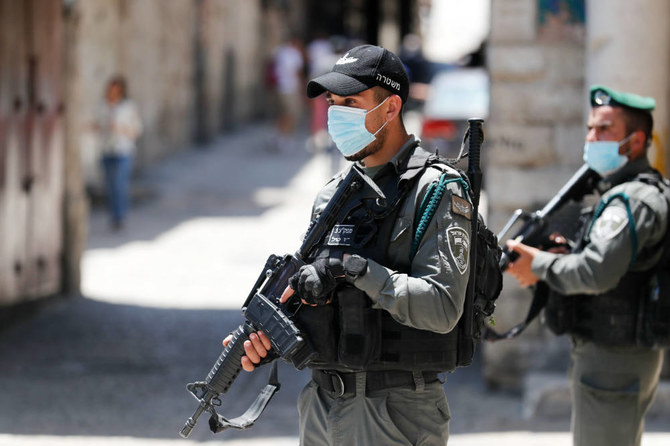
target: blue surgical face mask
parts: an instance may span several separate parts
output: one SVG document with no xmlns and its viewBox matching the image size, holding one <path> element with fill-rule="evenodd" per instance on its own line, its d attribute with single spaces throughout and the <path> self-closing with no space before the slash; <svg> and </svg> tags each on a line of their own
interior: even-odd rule
<svg viewBox="0 0 670 446">
<path fill-rule="evenodd" d="M 620 141 L 594 141 L 585 143 L 583 159 L 591 168 L 602 176 L 606 176 L 614 172 L 623 166 L 628 160 L 628 156 L 619 154 L 619 148 L 629 140 L 633 134 L 631 134 Z"/>
<path fill-rule="evenodd" d="M 376 135 L 385 127 L 388 122 L 386 122 L 373 134 L 368 131 L 365 126 L 366 115 L 380 107 L 386 100 L 387 98 L 369 111 L 357 108 L 344 106 L 331 105 L 328 110 L 328 131 L 336 146 L 345 157 L 354 155 L 367 146 L 376 139 Z"/>
</svg>

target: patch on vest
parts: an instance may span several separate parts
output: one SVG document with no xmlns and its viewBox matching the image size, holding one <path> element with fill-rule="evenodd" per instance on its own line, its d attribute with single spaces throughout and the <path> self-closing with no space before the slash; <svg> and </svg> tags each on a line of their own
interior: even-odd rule
<svg viewBox="0 0 670 446">
<path fill-rule="evenodd" d="M 457 227 L 452 227 L 447 230 L 447 235 L 450 253 L 461 275 L 464 274 L 468 266 L 469 250 L 469 244 L 470 244 L 468 232 L 461 228 Z"/>
<path fill-rule="evenodd" d="M 466 200 L 462 198 L 452 194 L 452 212 L 463 216 L 470 220 L 472 212 L 472 207 L 470 203 Z"/>
<path fill-rule="evenodd" d="M 355 225 L 335 225 L 332 229 L 327 239 L 326 244 L 329 246 L 352 246 L 354 239 L 354 233 Z"/>
<path fill-rule="evenodd" d="M 608 205 L 596 221 L 592 230 L 591 231 L 591 238 L 601 240 L 609 240 L 613 238 L 622 231 L 624 227 L 628 224 L 628 216 L 626 211 L 619 207 Z"/>
</svg>

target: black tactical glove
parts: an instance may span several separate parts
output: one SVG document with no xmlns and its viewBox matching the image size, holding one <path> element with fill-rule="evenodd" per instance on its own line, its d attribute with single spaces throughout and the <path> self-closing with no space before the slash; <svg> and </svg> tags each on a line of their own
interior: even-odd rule
<svg viewBox="0 0 670 446">
<path fill-rule="evenodd" d="M 367 259 L 355 254 L 348 256 L 345 260 L 343 264 L 343 269 L 344 267 L 346 281 L 353 284 L 357 278 L 363 276 L 367 271 L 368 262 Z"/>
<path fill-rule="evenodd" d="M 290 287 L 295 290 L 300 298 L 309 304 L 324 305 L 328 303 L 330 293 L 336 288 L 338 284 L 344 282 L 345 278 L 345 272 L 341 260 L 338 258 L 329 257 L 316 259 L 312 264 L 302 266 L 297 273 L 292 276 L 289 280 Z"/>
<path fill-rule="evenodd" d="M 289 284 L 297 293 L 299 297 L 309 304 L 322 305 L 327 304 L 331 293 L 340 283 L 345 282 L 353 283 L 357 278 L 365 274 L 367 270 L 367 259 L 357 255 L 349 255 L 343 264 L 339 257 L 320 258 L 311 264 L 301 267 L 300 270 L 289 279 Z"/>
</svg>

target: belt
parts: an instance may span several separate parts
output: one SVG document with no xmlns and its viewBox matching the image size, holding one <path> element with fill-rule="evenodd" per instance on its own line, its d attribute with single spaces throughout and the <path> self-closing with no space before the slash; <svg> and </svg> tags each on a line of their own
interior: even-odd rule
<svg viewBox="0 0 670 446">
<path fill-rule="evenodd" d="M 336 397 L 341 397 L 345 395 L 356 395 L 356 376 L 361 373 L 365 373 L 366 392 L 370 392 L 375 391 L 398 387 L 408 387 L 414 389 L 421 387 L 426 384 L 438 381 L 438 372 L 386 371 L 348 372 L 341 372 L 333 370 L 326 370 L 312 369 L 312 380 L 321 388 L 329 392 L 334 393 Z"/>
</svg>

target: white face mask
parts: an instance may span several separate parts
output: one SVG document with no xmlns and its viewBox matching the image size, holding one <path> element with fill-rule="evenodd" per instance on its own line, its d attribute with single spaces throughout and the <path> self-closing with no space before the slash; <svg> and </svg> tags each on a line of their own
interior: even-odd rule
<svg viewBox="0 0 670 446">
<path fill-rule="evenodd" d="M 601 141 L 585 142 L 583 159 L 591 168 L 602 176 L 606 176 L 614 172 L 626 164 L 628 160 L 628 156 L 619 154 L 619 148 L 624 144 L 632 137 L 633 132 L 621 141 Z"/>
<path fill-rule="evenodd" d="M 387 125 L 387 121 L 373 134 L 368 131 L 365 125 L 365 121 L 367 114 L 372 112 L 381 106 L 388 98 L 387 98 L 369 111 L 357 108 L 344 106 L 331 105 L 328 110 L 328 131 L 336 146 L 345 157 L 354 155 L 367 146 L 376 139 L 376 135 Z"/>
</svg>

